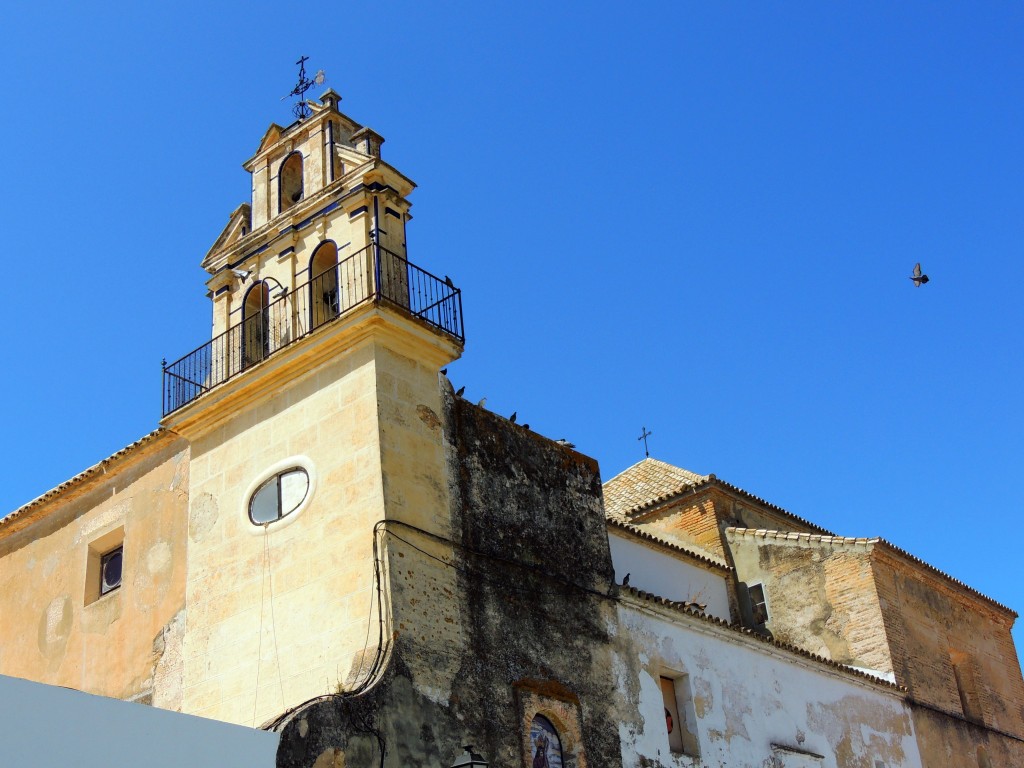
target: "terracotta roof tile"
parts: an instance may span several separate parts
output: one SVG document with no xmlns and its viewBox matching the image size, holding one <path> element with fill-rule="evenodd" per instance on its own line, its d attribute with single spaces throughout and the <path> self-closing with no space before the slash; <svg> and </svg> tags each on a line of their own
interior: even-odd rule
<svg viewBox="0 0 1024 768">
<path fill-rule="evenodd" d="M 712 474 L 702 475 L 650 458 L 646 458 L 609 480 L 604 486 L 606 517 L 626 521 L 635 513 L 658 506 L 685 491 L 714 486 L 727 490 L 823 534 L 831 535 L 832 532 L 761 498 L 739 487 L 724 481 Z"/>
<path fill-rule="evenodd" d="M 606 511 L 609 517 L 624 520 L 628 512 L 648 504 L 653 500 L 667 498 L 707 480 L 708 476 L 698 474 L 648 457 L 617 475 L 603 485 Z"/>
<path fill-rule="evenodd" d="M 62 494 L 81 485 L 91 478 L 106 471 L 110 466 L 125 458 L 143 446 L 165 436 L 177 436 L 161 427 L 160 427 L 104 459 L 8 514 L 0 518 L 0 529 L 12 524 L 25 515 L 35 509 L 58 497 Z"/>
</svg>

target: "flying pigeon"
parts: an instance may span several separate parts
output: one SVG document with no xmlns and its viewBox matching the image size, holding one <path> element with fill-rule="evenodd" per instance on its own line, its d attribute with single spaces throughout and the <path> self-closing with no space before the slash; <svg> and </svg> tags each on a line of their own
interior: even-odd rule
<svg viewBox="0 0 1024 768">
<path fill-rule="evenodd" d="M 458 397 L 462 397 L 464 392 L 465 392 L 466 387 L 462 386 L 455 392 L 455 396 Z"/>
<path fill-rule="evenodd" d="M 914 283 L 915 287 L 918 287 L 929 282 L 929 277 L 922 273 L 921 264 L 917 263 L 914 268 L 912 276 L 910 278 Z"/>
</svg>

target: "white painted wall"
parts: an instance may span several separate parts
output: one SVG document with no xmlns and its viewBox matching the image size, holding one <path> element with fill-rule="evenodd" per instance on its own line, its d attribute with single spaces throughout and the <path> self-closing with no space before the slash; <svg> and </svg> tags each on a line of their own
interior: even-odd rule
<svg viewBox="0 0 1024 768">
<path fill-rule="evenodd" d="M 244 766 L 248 768 L 274 768 L 279 738 L 277 734 L 84 693 L 0 675 L 0 766 L 73 766 L 77 768 L 111 768 L 134 765 L 158 768 L 222 768 L 226 766 Z"/>
<path fill-rule="evenodd" d="M 609 541 L 616 578 L 619 582 L 629 573 L 631 586 L 673 601 L 693 601 L 707 604 L 706 613 L 725 620 L 730 620 L 726 582 L 722 572 L 703 568 L 660 548 L 649 546 L 626 534 L 618 534 L 615 529 L 609 529 Z"/>
<path fill-rule="evenodd" d="M 824 768 L 874 767 L 879 760 L 888 768 L 918 768 L 921 764 L 911 716 L 898 692 L 885 689 L 739 633 L 634 600 L 626 600 L 619 606 L 618 688 L 625 693 L 620 723 L 624 765 L 692 766 L 698 764 L 670 753 L 658 676 L 667 672 L 669 676 L 688 675 L 702 766 L 820 766 Z M 788 747 L 822 756 L 821 760 L 784 748 Z"/>
</svg>

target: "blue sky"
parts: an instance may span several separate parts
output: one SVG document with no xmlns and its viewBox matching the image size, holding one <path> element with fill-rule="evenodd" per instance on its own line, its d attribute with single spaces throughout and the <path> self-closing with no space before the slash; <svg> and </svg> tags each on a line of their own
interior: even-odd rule
<svg viewBox="0 0 1024 768">
<path fill-rule="evenodd" d="M 210 312 L 199 262 L 249 188 L 242 167 L 270 122 L 285 123 L 298 55 L 325 71 L 347 114 L 385 135 L 384 157 L 416 181 L 409 259 L 439 274 L 450 274 L 464 291 L 467 352 L 448 372 L 456 387 L 553 438 L 565 437 L 599 460 L 606 480 L 643 457 L 640 428 L 648 427 L 653 457 L 718 476 L 843 535 L 884 537 L 1003 603 L 1024 610 L 1015 535 L 1024 506 L 1017 491 L 1024 452 L 1020 346 L 1024 179 L 1024 7 L 1007 3 L 670 3 L 628 7 L 620 3 L 392 3 L 382 6 L 163 3 L 62 6 L 41 2 L 4 11 L 2 61 L 5 239 L 3 322 L 8 331 L 0 389 L 4 477 L 0 510 L 9 511 L 155 428 L 160 414 L 160 359 L 175 359 L 209 338 Z M 919 260 L 933 282 L 916 290 L 906 277 Z"/>
</svg>

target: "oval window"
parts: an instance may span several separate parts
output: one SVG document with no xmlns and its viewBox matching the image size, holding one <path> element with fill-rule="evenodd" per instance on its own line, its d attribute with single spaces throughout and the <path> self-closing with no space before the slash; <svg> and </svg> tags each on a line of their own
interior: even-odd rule
<svg viewBox="0 0 1024 768">
<path fill-rule="evenodd" d="M 293 467 L 273 476 L 260 485 L 250 498 L 249 505 L 249 519 L 255 525 L 266 525 L 274 522 L 295 511 L 305 499 L 309 491 L 310 481 L 306 470 L 300 467 Z"/>
</svg>

